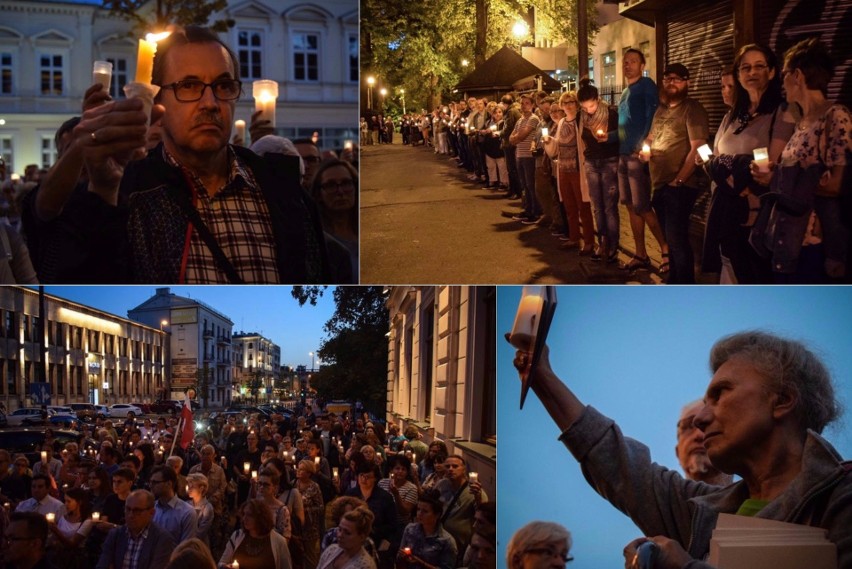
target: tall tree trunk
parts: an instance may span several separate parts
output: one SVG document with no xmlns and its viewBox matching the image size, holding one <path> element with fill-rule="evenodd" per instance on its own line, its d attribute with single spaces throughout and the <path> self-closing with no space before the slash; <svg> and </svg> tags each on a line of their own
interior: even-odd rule
<svg viewBox="0 0 852 569">
<path fill-rule="evenodd" d="M 487 9 L 486 0 L 475 0 L 476 12 L 476 35 L 474 51 L 474 68 L 478 67 L 485 62 L 487 49 L 488 10 Z"/>
</svg>

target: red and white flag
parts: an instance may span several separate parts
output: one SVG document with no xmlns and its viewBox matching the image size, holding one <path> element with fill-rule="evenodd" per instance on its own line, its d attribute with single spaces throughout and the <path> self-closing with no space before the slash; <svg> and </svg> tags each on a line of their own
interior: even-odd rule
<svg viewBox="0 0 852 569">
<path fill-rule="evenodd" d="M 194 437 L 194 427 L 192 410 L 188 393 L 185 397 L 184 405 L 181 412 L 181 419 L 183 424 L 181 434 L 180 444 L 181 448 L 185 450 L 192 441 Z"/>
</svg>

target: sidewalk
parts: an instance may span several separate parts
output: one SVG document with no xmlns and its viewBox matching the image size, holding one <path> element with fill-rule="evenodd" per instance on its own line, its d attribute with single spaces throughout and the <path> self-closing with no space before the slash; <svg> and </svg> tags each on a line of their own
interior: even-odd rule
<svg viewBox="0 0 852 569">
<path fill-rule="evenodd" d="M 403 146 L 399 135 L 395 134 L 393 144 L 365 146 L 361 150 L 361 282 L 380 284 L 654 284 L 662 281 L 653 271 L 637 271 L 631 274 L 612 265 L 591 261 L 574 250 L 568 251 L 558 248 L 562 242 L 550 235 L 548 227 L 527 226 L 509 218 L 520 210 L 520 200 L 507 200 L 502 192 L 491 191 L 466 179 L 468 172 L 458 167 L 455 160 L 435 153 L 432 148 Z M 622 247 L 633 244 L 626 211 L 622 208 Z M 656 267 L 661 260 L 655 242 L 647 247 Z M 620 261 L 625 262 L 631 257 L 622 251 Z"/>
</svg>

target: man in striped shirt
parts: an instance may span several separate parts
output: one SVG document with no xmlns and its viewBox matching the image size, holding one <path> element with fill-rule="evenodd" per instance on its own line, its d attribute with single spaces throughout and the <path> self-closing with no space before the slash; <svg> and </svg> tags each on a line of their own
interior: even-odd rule
<svg viewBox="0 0 852 569">
<path fill-rule="evenodd" d="M 535 193 L 535 158 L 532 153 L 540 120 L 533 112 L 534 104 L 531 94 L 522 94 L 520 100 L 522 117 L 515 124 L 514 130 L 508 141 L 516 146 L 516 153 L 517 167 L 523 193 L 523 211 L 512 218 L 528 225 L 535 224 L 540 218 L 542 214 L 542 209 Z"/>
</svg>

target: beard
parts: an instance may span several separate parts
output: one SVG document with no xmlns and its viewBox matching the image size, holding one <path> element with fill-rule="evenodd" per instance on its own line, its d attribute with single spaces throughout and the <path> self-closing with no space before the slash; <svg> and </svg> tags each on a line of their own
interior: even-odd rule
<svg viewBox="0 0 852 569">
<path fill-rule="evenodd" d="M 684 89 L 673 92 L 664 89 L 662 95 L 663 101 L 667 104 L 676 104 L 681 102 L 687 97 L 688 93 L 687 89 L 685 87 Z"/>
</svg>

